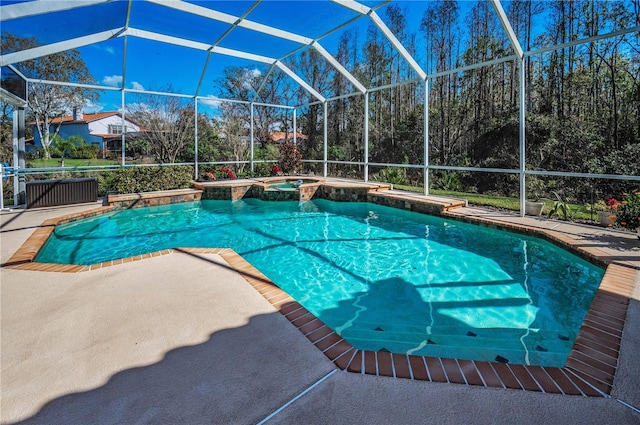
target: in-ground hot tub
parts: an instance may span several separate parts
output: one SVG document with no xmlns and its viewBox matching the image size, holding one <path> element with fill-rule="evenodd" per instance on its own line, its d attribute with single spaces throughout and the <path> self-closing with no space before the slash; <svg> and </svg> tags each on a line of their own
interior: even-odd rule
<svg viewBox="0 0 640 425">
<path fill-rule="evenodd" d="M 299 178 L 298 179 L 289 177 L 280 179 L 265 181 L 259 186 L 254 186 L 254 197 L 265 200 L 292 201 L 305 201 L 310 200 L 315 192 L 321 184 L 321 180 L 317 179 Z"/>
<path fill-rule="evenodd" d="M 268 187 L 266 190 L 294 191 L 299 189 L 303 184 L 317 183 L 319 180 L 301 179 L 285 179 L 287 180 L 280 181 L 280 180 L 268 183 Z"/>
</svg>

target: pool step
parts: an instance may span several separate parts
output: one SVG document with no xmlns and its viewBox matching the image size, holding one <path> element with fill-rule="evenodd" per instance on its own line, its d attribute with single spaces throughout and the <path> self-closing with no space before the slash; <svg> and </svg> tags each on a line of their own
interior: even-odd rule
<svg viewBox="0 0 640 425">
<path fill-rule="evenodd" d="M 415 334 L 404 332 L 382 331 L 360 331 L 348 329 L 341 333 L 343 337 L 353 345 L 359 348 L 375 351 L 387 351 L 412 354 L 445 357 L 459 357 L 459 352 L 473 353 L 474 359 L 479 360 L 524 364 L 528 363 L 533 364 L 556 366 L 562 365 L 570 349 L 570 341 L 558 338 L 556 334 L 549 338 L 539 334 L 531 334 L 521 339 L 525 332 L 521 331 L 516 335 L 512 332 L 507 332 L 507 335 L 490 337 L 477 335 L 439 334 L 424 335 L 425 340 L 416 339 Z"/>
</svg>

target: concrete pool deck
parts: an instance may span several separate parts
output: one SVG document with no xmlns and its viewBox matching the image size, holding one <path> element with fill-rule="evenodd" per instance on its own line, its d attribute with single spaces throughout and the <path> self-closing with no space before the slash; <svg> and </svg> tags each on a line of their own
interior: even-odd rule
<svg viewBox="0 0 640 425">
<path fill-rule="evenodd" d="M 480 217 L 500 223 L 536 226 L 571 236 L 587 248 L 594 247 L 635 269 L 635 279 L 610 398 L 571 396 L 527 391 L 416 381 L 342 372 L 250 285 L 244 276 L 220 254 L 194 254 L 179 252 L 81 273 L 52 273 L 1 268 L 1 376 L 0 409 L 2 423 L 106 423 L 258 423 L 268 418 L 269 423 L 602 423 L 630 424 L 640 422 L 640 361 L 637 354 L 640 347 L 640 243 L 634 235 L 593 227 L 513 215 L 479 208 L 458 208 L 453 212 L 467 218 Z M 44 220 L 98 207 L 88 205 L 2 212 L 0 261 L 4 264 Z"/>
</svg>

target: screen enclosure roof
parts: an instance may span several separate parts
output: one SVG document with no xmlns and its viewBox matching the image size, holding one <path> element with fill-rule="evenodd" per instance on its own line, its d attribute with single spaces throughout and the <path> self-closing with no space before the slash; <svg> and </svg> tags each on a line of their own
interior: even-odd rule
<svg viewBox="0 0 640 425">
<path fill-rule="evenodd" d="M 305 92 L 308 101 L 324 102 L 331 94 L 331 90 L 315 81 L 304 58 L 312 56 L 324 64 L 331 74 L 343 78 L 348 93 L 366 93 L 390 82 L 383 79 L 365 79 L 366 71 L 357 67 L 351 55 L 364 55 L 373 40 L 381 46 L 396 65 L 409 70 L 403 74 L 413 82 L 439 76 L 426 44 L 424 21 L 430 1 L 300 0 L 293 1 L 135 0 L 1 0 L 0 10 L 3 38 L 8 34 L 29 41 L 19 47 L 5 46 L 0 56 L 0 64 L 23 75 L 31 82 L 38 80 L 24 65 L 34 59 L 75 49 L 87 66 L 92 78 L 89 85 L 105 91 L 176 93 L 197 98 L 260 101 L 261 86 L 242 99 L 232 99 L 224 89 L 225 74 L 231 69 L 242 69 L 247 76 L 262 78 L 277 74 L 287 83 L 282 90 Z M 501 48 L 490 51 L 483 62 L 521 59 L 525 54 L 505 11 L 511 2 L 506 0 L 458 1 L 457 25 L 462 40 L 473 36 L 467 28 L 479 4 L 486 3 Z M 537 16 L 534 31 L 544 31 L 544 16 Z M 287 96 L 287 106 L 295 106 L 295 96 Z M 71 74 L 64 83 L 88 83 L 76 80 Z M 459 58 L 451 65 L 452 69 L 462 66 Z M 544 37 L 536 37 L 537 43 L 544 43 Z M 540 49 L 548 47 L 540 44 L 532 47 Z M 355 53 L 344 53 L 345 46 Z"/>
</svg>

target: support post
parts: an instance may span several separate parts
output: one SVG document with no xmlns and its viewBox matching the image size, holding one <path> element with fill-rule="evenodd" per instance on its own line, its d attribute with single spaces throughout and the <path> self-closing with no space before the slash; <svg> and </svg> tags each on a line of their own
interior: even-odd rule
<svg viewBox="0 0 640 425">
<path fill-rule="evenodd" d="M 295 107 L 293 110 L 293 141 L 294 145 L 297 145 L 297 125 L 296 121 L 297 115 L 297 110 Z"/>
<path fill-rule="evenodd" d="M 126 132 L 125 109 L 125 91 L 122 89 L 121 94 L 122 122 L 121 145 L 121 166 L 125 166 L 125 148 Z"/>
<path fill-rule="evenodd" d="M 323 103 L 323 163 L 323 177 L 327 178 L 328 174 L 328 115 L 328 105 L 326 99 Z"/>
<path fill-rule="evenodd" d="M 253 174 L 254 171 L 254 105 L 252 101 L 250 104 L 250 169 Z"/>
<path fill-rule="evenodd" d="M 429 195 L 429 127 L 429 81 L 427 77 L 424 84 L 425 90 L 424 98 L 423 119 L 423 128 L 424 158 L 424 173 L 423 177 L 424 181 L 424 194 L 425 196 Z"/>
<path fill-rule="evenodd" d="M 17 171 L 19 168 L 19 137 L 18 110 L 14 109 L 13 113 L 12 134 L 13 156 L 13 183 L 14 205 L 15 206 L 19 205 L 19 192 L 18 188 L 19 184 L 19 179 Z"/>
<path fill-rule="evenodd" d="M 26 177 L 20 172 L 26 168 L 25 161 L 25 109 L 20 107 L 13 111 L 13 166 L 14 198 L 14 206 L 26 203 Z"/>
<path fill-rule="evenodd" d="M 519 61 L 519 113 L 519 162 L 520 198 L 520 216 L 524 217 L 525 213 L 526 189 L 526 175 L 525 125 L 526 116 L 525 67 L 525 62 L 522 57 Z"/>
<path fill-rule="evenodd" d="M 364 128 L 363 132 L 364 140 L 364 173 L 363 180 L 368 183 L 369 173 L 369 117 L 369 93 L 368 91 L 364 93 Z"/>
<path fill-rule="evenodd" d="M 11 211 L 11 209 L 9 208 L 5 208 L 4 205 L 4 195 L 3 186 L 5 177 L 5 173 L 7 172 L 2 164 L 0 164 L 0 211 Z"/>
<path fill-rule="evenodd" d="M 198 155 L 198 101 L 197 97 L 194 97 L 194 180 L 198 179 L 199 172 Z"/>
</svg>

